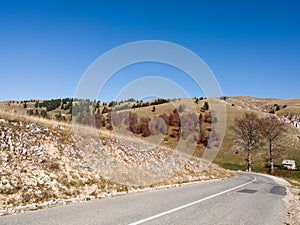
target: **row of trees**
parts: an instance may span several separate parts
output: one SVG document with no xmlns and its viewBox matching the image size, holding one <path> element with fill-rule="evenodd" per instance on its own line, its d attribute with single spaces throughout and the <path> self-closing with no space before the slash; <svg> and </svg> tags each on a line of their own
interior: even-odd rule
<svg viewBox="0 0 300 225">
<path fill-rule="evenodd" d="M 235 121 L 234 126 L 231 127 L 231 129 L 235 134 L 237 138 L 235 143 L 247 151 L 247 161 L 248 163 L 247 168 L 249 172 L 251 172 L 252 158 L 252 154 L 253 150 L 264 145 L 268 145 L 269 151 L 270 173 L 273 174 L 274 172 L 274 144 L 282 138 L 283 138 L 287 128 L 286 124 L 278 119 L 276 116 L 272 115 L 262 118 L 258 118 L 257 114 L 251 113 L 246 113 L 240 118 L 236 118 Z"/>
<path fill-rule="evenodd" d="M 197 143 L 206 146 L 210 137 L 211 129 L 212 117 L 210 112 L 207 112 L 198 116 L 194 113 L 187 113 L 180 116 L 178 110 L 174 109 L 173 113 L 167 114 L 165 113 L 159 116 L 155 116 L 154 118 L 143 117 L 139 118 L 137 113 L 129 111 L 123 111 L 117 112 L 113 111 L 109 111 L 106 116 L 99 113 L 82 118 L 81 124 L 98 128 L 105 127 L 110 130 L 115 129 L 126 129 L 136 135 L 140 135 L 144 137 L 147 137 L 151 135 L 156 135 L 160 134 L 167 135 L 172 138 L 178 139 L 181 138 L 186 139 L 189 135 L 193 135 L 195 142 L 197 139 Z"/>
<path fill-rule="evenodd" d="M 172 113 L 168 114 L 165 113 L 159 116 L 155 116 L 154 118 L 143 117 L 139 118 L 136 112 L 127 111 L 113 112 L 109 111 L 106 117 L 102 115 L 98 115 L 98 118 L 92 116 L 83 118 L 83 124 L 85 125 L 96 126 L 98 129 L 101 125 L 101 120 L 103 126 L 110 130 L 115 129 L 126 129 L 130 131 L 136 135 L 140 135 L 144 137 L 147 137 L 151 135 L 156 135 L 160 134 L 167 135 L 172 138 L 178 139 L 181 138 L 186 139 L 189 135 L 193 135 L 194 139 L 198 141 L 197 143 L 206 146 L 210 137 L 211 131 L 212 116 L 210 112 L 202 113 L 201 112 L 199 116 L 194 113 L 185 113 L 180 116 L 178 110 L 174 109 Z"/>
<path fill-rule="evenodd" d="M 27 109 L 27 115 L 32 116 L 36 116 L 44 118 L 48 118 L 48 115 L 46 110 L 41 110 L 40 112 L 36 109 L 34 112 L 33 109 L 29 109 L 28 111 Z"/>
<path fill-rule="evenodd" d="M 45 107 L 46 108 L 48 112 L 54 110 L 60 106 L 61 104 L 61 99 L 53 99 L 51 100 L 44 101 L 40 103 L 37 103 L 36 106 L 38 105 L 39 108 Z"/>
<path fill-rule="evenodd" d="M 138 102 L 131 107 L 132 109 L 137 108 L 152 106 L 158 105 L 170 102 L 170 101 L 171 100 L 167 99 L 159 98 L 161 99 L 156 99 L 156 100 L 150 103 L 151 102 L 136 101 Z"/>
</svg>

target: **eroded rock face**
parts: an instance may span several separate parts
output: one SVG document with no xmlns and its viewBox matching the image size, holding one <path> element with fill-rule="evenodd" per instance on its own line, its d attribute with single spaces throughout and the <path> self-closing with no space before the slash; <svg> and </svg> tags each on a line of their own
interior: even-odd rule
<svg viewBox="0 0 300 225">
<path fill-rule="evenodd" d="M 285 117 L 283 118 L 284 122 L 285 122 L 290 124 L 294 127 L 300 130 L 300 115 L 294 115 L 292 116 Z"/>
<path fill-rule="evenodd" d="M 16 212 L 15 207 L 24 206 L 29 206 L 33 204 L 46 205 L 51 205 L 61 201 L 68 202 L 84 200 L 87 195 L 93 198 L 102 197 L 106 194 L 129 190 L 139 187 L 112 180 L 102 172 L 112 170 L 119 164 L 127 168 L 137 167 L 152 168 L 146 173 L 164 173 L 172 170 L 177 160 L 181 161 L 180 157 L 175 158 L 165 167 L 155 165 L 169 158 L 173 152 L 168 149 L 159 147 L 143 142 L 134 142 L 120 138 L 116 139 L 109 134 L 94 136 L 90 135 L 75 137 L 71 125 L 66 125 L 37 122 L 32 122 L 4 119 L 0 119 L 0 209 L 4 210 L 5 214 Z M 179 172 L 158 184 L 158 185 L 228 177 L 233 174 L 213 165 L 203 171 L 199 159 L 191 158 Z"/>
</svg>

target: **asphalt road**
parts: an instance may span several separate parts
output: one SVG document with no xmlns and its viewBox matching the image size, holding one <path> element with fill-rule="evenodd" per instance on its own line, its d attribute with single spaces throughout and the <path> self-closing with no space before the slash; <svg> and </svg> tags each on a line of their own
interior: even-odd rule
<svg viewBox="0 0 300 225">
<path fill-rule="evenodd" d="M 181 187 L 140 193 L 133 193 L 127 195 L 92 201 L 73 205 L 61 206 L 54 208 L 28 212 L 24 214 L 11 216 L 7 216 L 0 218 L 0 225 L 41 225 L 79 225 L 83 224 L 87 225 L 112 224 L 171 224 L 208 225 L 212 224 L 241 225 L 276 225 L 283 224 L 286 211 L 282 198 L 285 194 L 285 188 L 269 177 L 251 173 L 237 173 L 238 177 L 231 179 L 185 185 Z"/>
</svg>

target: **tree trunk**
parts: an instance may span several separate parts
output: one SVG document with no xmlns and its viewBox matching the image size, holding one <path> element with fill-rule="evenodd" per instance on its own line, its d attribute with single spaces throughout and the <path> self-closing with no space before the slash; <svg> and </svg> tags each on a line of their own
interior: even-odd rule
<svg viewBox="0 0 300 225">
<path fill-rule="evenodd" d="M 273 174 L 274 172 L 274 159 L 272 147 L 272 140 L 270 140 L 269 143 L 270 157 L 270 173 Z"/>
<path fill-rule="evenodd" d="M 248 146 L 248 154 L 247 158 L 248 164 L 247 168 L 248 172 L 251 172 L 251 162 L 252 164 L 251 160 L 252 154 L 251 150 L 251 146 L 252 145 Z"/>
</svg>

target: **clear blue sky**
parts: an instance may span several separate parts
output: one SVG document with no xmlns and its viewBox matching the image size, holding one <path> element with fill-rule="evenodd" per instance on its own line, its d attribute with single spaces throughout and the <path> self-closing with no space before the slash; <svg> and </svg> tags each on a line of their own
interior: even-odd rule
<svg viewBox="0 0 300 225">
<path fill-rule="evenodd" d="M 13 1 L 0 1 L 0 77 L 1 83 L 0 100 L 17 99 L 43 99 L 67 97 L 72 97 L 83 73 L 92 62 L 107 51 L 119 45 L 134 41 L 151 39 L 170 41 L 188 48 L 200 56 L 209 66 L 214 73 L 219 82 L 225 96 L 248 95 L 258 97 L 293 98 L 299 97 L 300 77 L 300 1 L 258 1 L 254 0 L 248 1 L 188 1 L 127 0 L 121 1 L 35 1 L 25 0 Z M 191 88 L 190 96 L 202 95 Z M 183 79 L 181 84 L 189 86 L 188 80 Z M 106 98 L 112 98 L 107 91 Z"/>
</svg>

